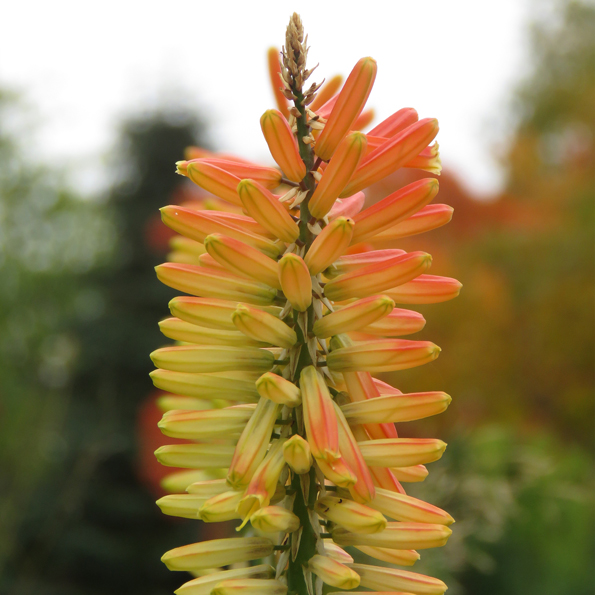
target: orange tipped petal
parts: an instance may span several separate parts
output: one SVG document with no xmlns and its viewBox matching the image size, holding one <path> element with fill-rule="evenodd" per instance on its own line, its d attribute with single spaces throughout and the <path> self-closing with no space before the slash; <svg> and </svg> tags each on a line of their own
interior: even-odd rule
<svg viewBox="0 0 595 595">
<path fill-rule="evenodd" d="M 306 312 L 312 301 L 312 282 L 310 274 L 306 264 L 297 254 L 289 253 L 283 256 L 279 262 L 279 279 L 284 293 L 286 297 L 295 309 L 301 312 Z"/>
<path fill-rule="evenodd" d="M 399 550 L 367 546 L 355 546 L 358 550 L 371 557 L 392 564 L 402 566 L 412 566 L 420 559 L 420 555 L 414 550 Z M 373 595 L 388 595 L 388 593 L 381 594 L 377 592 Z"/>
<path fill-rule="evenodd" d="M 369 505 L 369 506 L 398 521 L 424 523 L 429 523 L 446 525 L 450 525 L 455 522 L 451 515 L 439 508 L 423 501 L 409 496 L 381 489 L 377 489 L 375 498 Z"/>
<path fill-rule="evenodd" d="M 366 241 L 412 215 L 431 202 L 438 192 L 439 186 L 438 181 L 432 178 L 427 178 L 410 184 L 391 194 L 374 205 L 353 216 L 356 226 L 352 240 L 352 244 Z"/>
<path fill-rule="evenodd" d="M 438 122 L 434 119 L 424 119 L 414 124 L 402 131 L 375 150 L 366 157 L 355 172 L 351 180 L 341 195 L 348 196 L 381 180 L 403 166 L 417 155 L 434 139 L 438 132 Z"/>
<path fill-rule="evenodd" d="M 405 283 L 425 272 L 431 263 L 431 256 L 423 252 L 412 252 L 386 261 L 386 262 L 368 266 L 339 277 L 328 282 L 324 289 L 325 296 L 330 300 L 341 301 L 355 297 L 361 298 L 376 294 L 381 293 L 391 288 Z"/>
<path fill-rule="evenodd" d="M 360 59 L 349 76 L 337 98 L 336 102 L 324 128 L 318 139 L 315 149 L 316 154 L 324 161 L 329 161 L 342 139 L 349 130 L 361 112 L 369 96 L 376 76 L 377 68 L 376 61 L 369 57 Z"/>
<path fill-rule="evenodd" d="M 330 211 L 335 201 L 346 186 L 361 160 L 367 145 L 367 141 L 365 135 L 359 132 L 352 132 L 342 139 L 316 188 L 309 202 L 308 207 L 312 215 L 317 218 L 322 218 Z"/>
<path fill-rule="evenodd" d="M 306 167 L 299 153 L 297 141 L 291 130 L 285 117 L 277 110 L 267 110 L 261 118 L 260 122 L 262 131 L 272 156 L 284 173 L 287 178 L 295 182 L 299 182 L 306 176 Z"/>
<path fill-rule="evenodd" d="M 352 346 L 336 349 L 327 356 L 327 364 L 330 370 L 337 372 L 367 371 L 372 373 L 394 371 L 418 366 L 432 361 L 437 358 L 440 350 L 435 344 L 427 341 L 410 341 L 398 339 L 386 339 L 359 343 Z"/>
<path fill-rule="evenodd" d="M 237 186 L 237 191 L 244 207 L 250 216 L 277 237 L 283 241 L 289 243 L 293 242 L 299 237 L 299 227 L 291 217 L 285 208 L 272 193 L 259 184 L 249 179 L 244 179 Z"/>
<path fill-rule="evenodd" d="M 274 47 L 270 47 L 267 52 L 267 60 L 270 82 L 278 109 L 286 119 L 289 115 L 288 101 L 285 97 L 282 91 L 283 87 L 281 80 L 280 53 L 278 49 Z"/>
<path fill-rule="evenodd" d="M 453 299 L 459 295 L 462 285 L 459 281 L 451 278 L 424 274 L 409 282 L 386 292 L 396 303 L 411 304 L 422 304 L 439 303 Z"/>
<path fill-rule="evenodd" d="M 344 217 L 339 217 L 328 224 L 316 238 L 305 255 L 304 260 L 312 276 L 316 275 L 325 269 L 344 253 L 348 249 L 353 233 L 354 224 L 352 220 Z"/>
</svg>

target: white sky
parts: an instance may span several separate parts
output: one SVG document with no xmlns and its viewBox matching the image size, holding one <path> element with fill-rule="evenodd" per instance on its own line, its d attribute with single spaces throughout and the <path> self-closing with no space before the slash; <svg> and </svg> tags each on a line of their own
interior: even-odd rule
<svg viewBox="0 0 595 595">
<path fill-rule="evenodd" d="M 114 145 L 116 124 L 123 115 L 171 101 L 200 108 L 210 124 L 213 140 L 218 148 L 265 161 L 270 159 L 258 125 L 261 113 L 274 105 L 266 73 L 266 48 L 283 44 L 285 27 L 292 11 L 300 12 L 311 42 L 310 66 L 320 63 L 317 80 L 338 73 L 347 75 L 359 57 L 370 55 L 378 61 L 378 75 L 368 105 L 375 107 L 378 121 L 402 107 L 415 107 L 422 117 L 437 117 L 442 127 L 438 139 L 444 164 L 456 170 L 470 187 L 485 194 L 497 188 L 501 178 L 492 156 L 494 140 L 500 138 L 506 100 L 525 69 L 528 10 L 526 0 L 487 2 L 476 0 L 318 0 L 271 0 L 166 2 L 153 0 L 104 0 L 94 3 L 71 0 L 4 2 L 0 18 L 0 85 L 20 89 L 39 110 L 44 122 L 36 153 L 55 163 L 76 166 L 84 174 L 78 181 L 92 187 L 101 177 L 101 158 Z"/>
</svg>

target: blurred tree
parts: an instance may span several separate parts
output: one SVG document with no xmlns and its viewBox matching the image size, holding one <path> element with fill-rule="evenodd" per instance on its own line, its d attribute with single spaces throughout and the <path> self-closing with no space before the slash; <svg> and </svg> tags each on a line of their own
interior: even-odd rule
<svg viewBox="0 0 595 595">
<path fill-rule="evenodd" d="M 2 378 L 2 388 L 16 404 L 8 414 L 12 427 L 3 437 L 14 475 L 2 502 L 4 517 L 9 519 L 3 558 L 5 565 L 0 592 L 45 594 L 170 593 L 179 582 L 158 560 L 167 547 L 196 540 L 196 526 L 162 516 L 137 472 L 136 424 L 138 412 L 153 390 L 147 373 L 153 368 L 147 354 L 162 342 L 156 322 L 165 315 L 170 291 L 155 281 L 153 267 L 163 260 L 165 245 L 157 212 L 180 183 L 173 166 L 188 145 L 204 143 L 204 130 L 198 119 L 188 114 L 163 112 L 131 120 L 123 127 L 117 156 L 116 181 L 106 203 L 93 204 L 64 197 L 43 200 L 43 179 L 47 185 L 47 172 L 34 172 L 10 147 L 11 159 L 2 159 L 2 166 L 25 170 L 26 180 L 13 189 L 14 173 L 3 187 L 5 243 L 15 279 L 2 285 L 3 315 L 12 334 L 0 339 L 11 376 Z M 27 358 L 23 357 L 27 339 L 36 347 Z M 50 228 L 54 219 L 59 219 L 62 227 Z"/>
</svg>

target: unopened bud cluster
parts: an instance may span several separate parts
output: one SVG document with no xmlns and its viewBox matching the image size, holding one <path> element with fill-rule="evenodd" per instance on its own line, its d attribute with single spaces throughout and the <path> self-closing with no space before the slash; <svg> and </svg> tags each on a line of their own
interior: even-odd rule
<svg viewBox="0 0 595 595">
<path fill-rule="evenodd" d="M 367 555 L 398 566 L 412 566 L 419 557 L 417 550 L 445 545 L 453 518 L 437 507 L 405 494 L 402 483 L 424 481 L 428 464 L 440 458 L 447 446 L 439 439 L 399 438 L 394 423 L 416 420 L 443 412 L 452 399 L 440 390 L 405 394 L 375 377 L 377 373 L 401 370 L 434 361 L 441 349 L 429 341 L 401 338 L 420 331 L 426 322 L 421 314 L 399 306 L 441 302 L 458 296 L 460 284 L 453 279 L 426 274 L 433 261 L 428 253 L 376 247 L 444 225 L 452 215 L 451 207 L 431 204 L 439 189 L 436 178 L 417 180 L 367 208 L 362 190 L 405 166 L 440 173 L 436 119 L 420 119 L 411 107 L 397 111 L 366 134 L 359 131 L 371 118 L 364 108 L 377 74 L 373 58 L 360 59 L 341 89 L 339 79 L 302 89 L 312 71 L 306 70 L 307 42 L 299 16 L 292 16 L 281 63 L 269 60 L 278 109 L 267 110 L 261 118 L 261 130 L 278 167 L 268 167 L 194 148 L 177 166 L 178 172 L 222 201 L 219 210 L 201 210 L 192 204 L 162 208 L 163 222 L 182 236 L 173 239 L 171 261 L 156 268 L 160 281 L 187 294 L 170 301 L 171 317 L 159 323 L 163 334 L 177 343 L 150 354 L 157 369 L 151 374 L 154 384 L 168 394 L 159 401 L 165 412 L 159 426 L 165 435 L 188 441 L 162 447 L 155 453 L 161 464 L 182 469 L 167 477 L 163 485 L 170 493 L 157 502 L 165 514 L 210 522 L 236 520 L 241 535 L 178 547 L 162 556 L 169 569 L 190 571 L 197 577 L 181 586 L 178 595 L 321 594 L 324 583 L 344 592 L 361 586 L 375 591 L 441 595 L 447 586 L 440 580 L 393 567 L 356 564 L 343 547 L 353 546 Z M 264 558 L 267 564 L 246 565 Z"/>
</svg>

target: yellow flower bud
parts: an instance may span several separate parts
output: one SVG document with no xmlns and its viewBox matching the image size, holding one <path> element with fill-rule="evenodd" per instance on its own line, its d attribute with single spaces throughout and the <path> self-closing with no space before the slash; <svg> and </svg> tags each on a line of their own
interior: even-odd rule
<svg viewBox="0 0 595 595">
<path fill-rule="evenodd" d="M 309 271 L 304 261 L 297 254 L 289 253 L 283 256 L 279 262 L 279 279 L 284 293 L 286 297 L 295 309 L 301 312 L 306 312 L 312 301 L 312 283 Z"/>
<path fill-rule="evenodd" d="M 155 452 L 155 456 L 162 465 L 184 468 L 199 469 L 215 469 L 224 467 L 228 467 L 232 460 L 235 448 L 233 445 L 223 444 L 176 444 L 159 447 Z"/>
<path fill-rule="evenodd" d="M 359 574 L 361 585 L 369 589 L 380 590 L 386 591 L 386 589 L 418 594 L 419 595 L 443 595 L 447 589 L 447 585 L 438 579 L 412 572 L 386 567 L 379 567 L 362 564 L 352 564 L 351 567 Z"/>
<path fill-rule="evenodd" d="M 283 455 L 286 462 L 295 473 L 300 474 L 305 474 L 310 470 L 312 463 L 312 456 L 310 446 L 307 441 L 297 434 L 294 434 L 284 445 Z"/>
<path fill-rule="evenodd" d="M 300 526 L 300 520 L 294 513 L 282 507 L 276 506 L 268 506 L 257 511 L 250 517 L 250 521 L 253 527 L 258 531 L 265 533 L 283 532 L 286 533 L 296 531 Z"/>
<path fill-rule="evenodd" d="M 301 404 L 301 391 L 296 385 L 282 377 L 271 372 L 267 372 L 260 377 L 256 382 L 256 389 L 259 395 L 281 405 L 286 405 L 290 407 L 295 407 Z"/>
<path fill-rule="evenodd" d="M 168 318 L 159 322 L 159 327 L 161 331 L 165 336 L 174 340 L 189 343 L 204 345 L 249 346 L 264 347 L 265 343 L 246 336 L 245 334 L 239 332 L 201 327 L 177 318 Z"/>
<path fill-rule="evenodd" d="M 309 570 L 318 576 L 325 583 L 332 586 L 345 589 L 353 589 L 360 585 L 360 579 L 358 574 L 353 570 L 347 566 L 330 557 L 317 554 L 310 559 L 307 565 Z"/>
<path fill-rule="evenodd" d="M 161 559 L 170 570 L 184 570 L 189 571 L 194 570 L 220 567 L 236 563 L 249 561 L 271 555 L 274 551 L 273 542 L 263 537 L 242 537 L 240 538 L 231 538 L 206 541 L 173 549 L 165 553 Z"/>
<path fill-rule="evenodd" d="M 199 511 L 199 518 L 205 522 L 222 522 L 240 518 L 237 509 L 239 503 L 243 495 L 243 491 L 236 491 L 230 490 L 214 496 L 204 502 Z"/>
<path fill-rule="evenodd" d="M 257 309 L 244 304 L 239 304 L 232 315 L 232 320 L 235 326 L 245 335 L 256 341 L 259 341 L 287 349 L 291 348 L 297 341 L 297 335 L 295 331 L 277 317 Z"/>
<path fill-rule="evenodd" d="M 210 595 L 213 589 L 220 583 L 227 580 L 242 578 L 270 578 L 274 576 L 274 570 L 270 565 L 262 564 L 263 565 L 251 566 L 216 572 L 199 577 L 188 582 L 183 585 L 176 591 L 176 595 Z"/>
<path fill-rule="evenodd" d="M 160 508 L 162 513 L 171 516 L 193 519 L 198 519 L 199 510 L 205 501 L 205 499 L 197 495 L 185 494 L 170 494 L 159 499 L 156 503 Z"/>
<path fill-rule="evenodd" d="M 383 467 L 402 467 L 432 462 L 440 459 L 447 446 L 443 441 L 436 439 L 391 438 L 382 440 L 371 440 L 358 443 L 359 448 L 368 465 Z"/>
<path fill-rule="evenodd" d="M 281 582 L 276 580 L 254 579 L 248 578 L 246 579 L 234 579 L 222 581 L 211 591 L 211 595 L 287 595 L 287 586 Z"/>
</svg>

